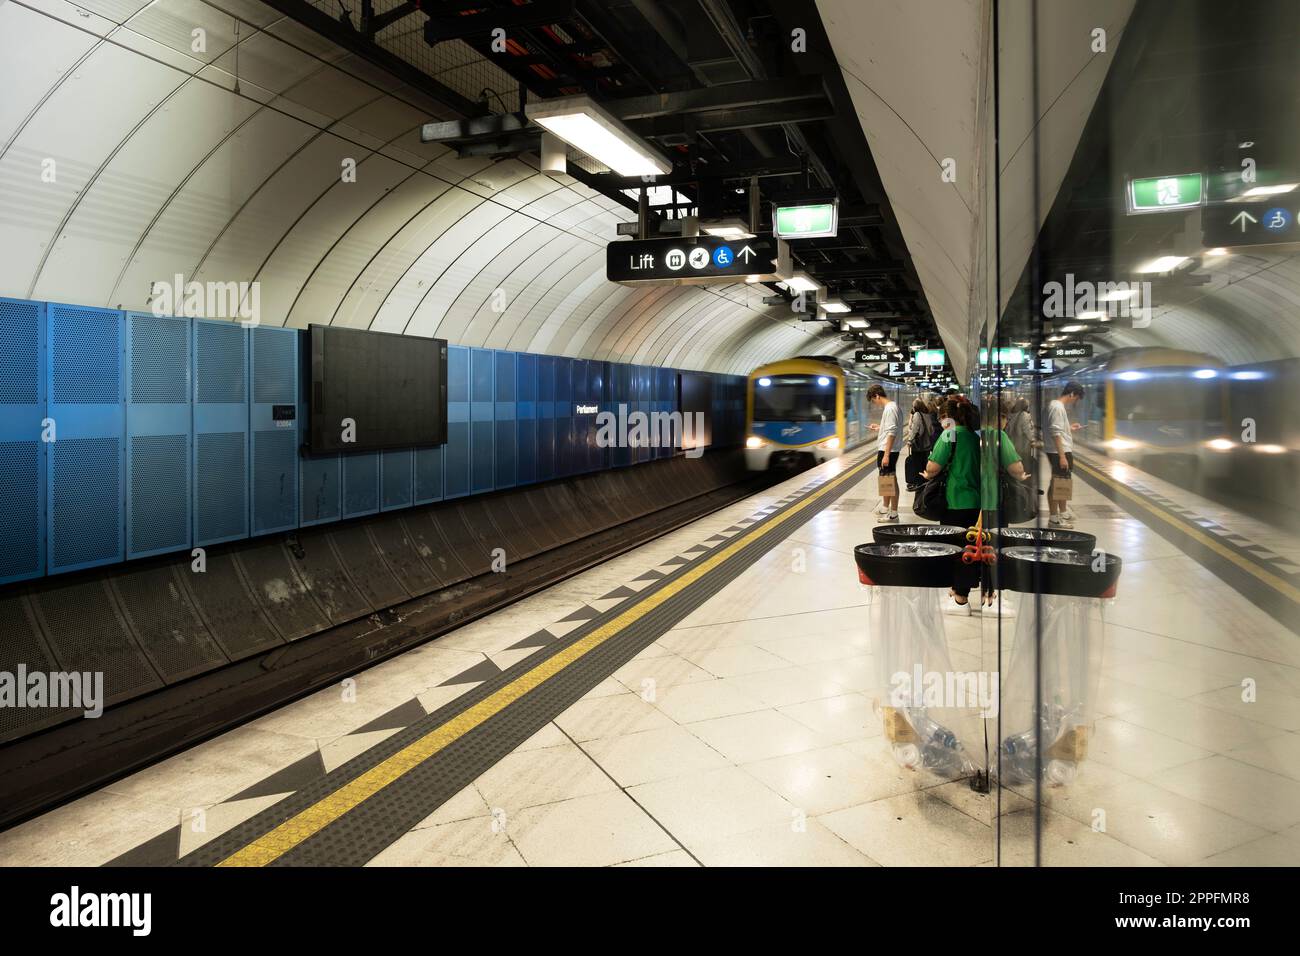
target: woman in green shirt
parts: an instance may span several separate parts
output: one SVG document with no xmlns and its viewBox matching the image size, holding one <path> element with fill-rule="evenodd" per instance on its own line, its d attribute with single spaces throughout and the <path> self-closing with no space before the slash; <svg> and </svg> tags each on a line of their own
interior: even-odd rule
<svg viewBox="0 0 1300 956">
<path fill-rule="evenodd" d="M 928 479 L 935 477 L 946 467 L 948 471 L 946 491 L 946 509 L 938 523 L 966 528 L 976 525 L 981 512 L 982 494 L 979 429 L 981 424 L 978 409 L 968 401 L 950 399 L 944 404 L 943 417 L 952 419 L 956 425 L 940 436 L 926 466 L 924 477 Z M 951 613 L 969 613 L 969 592 L 979 582 L 982 564 L 963 565 L 959 566 L 951 591 L 951 602 L 944 610 Z M 1013 445 L 999 428 L 999 463 L 1019 480 L 1027 476 Z"/>
</svg>

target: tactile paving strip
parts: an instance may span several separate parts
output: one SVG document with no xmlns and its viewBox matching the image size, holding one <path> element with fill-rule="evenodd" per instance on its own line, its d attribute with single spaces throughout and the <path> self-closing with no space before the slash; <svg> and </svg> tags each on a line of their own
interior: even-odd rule
<svg viewBox="0 0 1300 956">
<path fill-rule="evenodd" d="M 874 455 L 867 455 L 833 478 L 811 482 L 800 495 L 773 510 L 766 508 L 733 526 L 735 533 L 724 547 L 747 534 L 751 538 L 734 554 L 511 703 L 415 766 L 354 807 L 270 862 L 276 865 L 363 865 L 630 660 L 687 615 L 705 603 L 762 556 L 874 470 Z M 178 865 L 207 866 L 218 864 L 497 692 L 548 659 L 563 652 L 628 609 L 620 606 L 592 619 L 421 720 L 399 732 L 305 788 L 188 854 Z M 715 548 L 663 575 L 637 597 L 639 603 L 663 590 L 716 553 Z M 828 480 L 837 482 L 817 503 L 784 520 L 782 516 L 824 487 Z"/>
</svg>

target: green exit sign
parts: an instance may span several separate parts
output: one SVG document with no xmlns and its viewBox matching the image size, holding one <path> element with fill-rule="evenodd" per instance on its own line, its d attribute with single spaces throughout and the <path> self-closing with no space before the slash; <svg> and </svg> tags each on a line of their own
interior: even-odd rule
<svg viewBox="0 0 1300 956">
<path fill-rule="evenodd" d="M 819 203 L 791 205 L 775 205 L 773 214 L 774 232 L 777 237 L 785 239 L 800 238 L 832 237 L 837 235 L 837 201 Z"/>
<path fill-rule="evenodd" d="M 923 366 L 943 366 L 945 363 L 945 353 L 943 349 L 920 349 L 913 353 L 912 363 L 916 365 Z"/>
<path fill-rule="evenodd" d="M 1128 192 L 1128 212 L 1133 213 L 1146 213 L 1193 208 L 1201 205 L 1204 198 L 1204 183 L 1201 173 L 1192 173 L 1130 180 Z"/>
<path fill-rule="evenodd" d="M 1003 347 L 995 350 L 995 363 L 1004 366 L 1017 366 L 1022 364 L 1026 361 L 1023 349 L 1016 347 Z M 983 366 L 988 364 L 989 349 L 981 348 L 979 352 L 979 364 Z"/>
</svg>

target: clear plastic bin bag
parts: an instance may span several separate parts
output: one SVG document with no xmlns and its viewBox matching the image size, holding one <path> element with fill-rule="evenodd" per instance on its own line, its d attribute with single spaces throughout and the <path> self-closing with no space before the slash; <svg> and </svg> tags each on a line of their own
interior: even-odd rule
<svg viewBox="0 0 1300 956">
<path fill-rule="evenodd" d="M 1002 738 L 991 771 L 1009 786 L 1031 783 L 1037 771 L 1048 787 L 1066 787 L 1074 781 L 1086 756 L 1093 731 L 1103 652 L 1105 599 L 1047 594 L 1022 594 L 1014 639 L 1002 689 Z M 1035 721 L 1035 645 L 1038 640 L 1041 657 L 1041 712 Z M 1042 734 L 1042 759 L 1038 764 L 1038 733 Z"/>
<path fill-rule="evenodd" d="M 983 705 L 966 683 L 958 684 L 949 652 L 940 602 L 941 591 L 931 587 L 889 587 L 868 587 L 869 633 L 873 663 L 873 707 L 882 724 L 886 744 L 900 767 L 927 771 L 946 780 L 972 776 L 982 764 L 983 734 L 980 715 Z"/>
</svg>

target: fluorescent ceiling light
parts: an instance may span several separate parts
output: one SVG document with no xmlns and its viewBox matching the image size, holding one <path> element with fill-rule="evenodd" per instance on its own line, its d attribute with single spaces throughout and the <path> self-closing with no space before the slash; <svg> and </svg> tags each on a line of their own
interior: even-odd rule
<svg viewBox="0 0 1300 956">
<path fill-rule="evenodd" d="M 830 299 L 819 304 L 822 310 L 829 313 L 842 313 L 850 311 L 850 307 L 844 302 L 838 299 Z"/>
<path fill-rule="evenodd" d="M 814 292 L 823 287 L 805 272 L 795 272 L 785 283 L 788 289 L 795 292 Z"/>
<path fill-rule="evenodd" d="M 1062 332 L 1072 333 L 1081 332 L 1089 328 L 1085 325 L 1081 324 L 1073 324 L 1062 327 Z"/>
<path fill-rule="evenodd" d="M 1192 373 L 1194 378 L 1201 379 L 1212 379 L 1217 378 L 1218 372 L 1213 369 L 1199 369 Z"/>
<path fill-rule="evenodd" d="M 1139 273 L 1147 274 L 1154 273 L 1168 273 L 1187 260 L 1188 256 L 1167 255 L 1155 258 L 1143 264 L 1135 270 Z"/>
<path fill-rule="evenodd" d="M 869 326 L 869 322 L 864 318 L 853 317 L 846 320 L 845 323 L 850 329 L 859 330 L 867 329 Z"/>
<path fill-rule="evenodd" d="M 1107 313 L 1100 311 L 1086 311 L 1077 314 L 1076 317 L 1081 320 L 1104 320 L 1108 318 Z"/>
<path fill-rule="evenodd" d="M 874 331 L 868 331 L 865 333 L 868 338 L 875 339 L 879 339 L 883 338 L 884 332 L 872 330 Z"/>
<path fill-rule="evenodd" d="M 672 171 L 671 162 L 586 94 L 555 99 L 531 101 L 525 106 L 525 115 L 533 122 L 622 176 L 664 175 Z"/>
<path fill-rule="evenodd" d="M 754 233 L 750 231 L 748 223 L 736 218 L 715 220 L 701 220 L 700 225 L 701 231 L 709 235 L 732 241 L 754 237 Z"/>
</svg>

